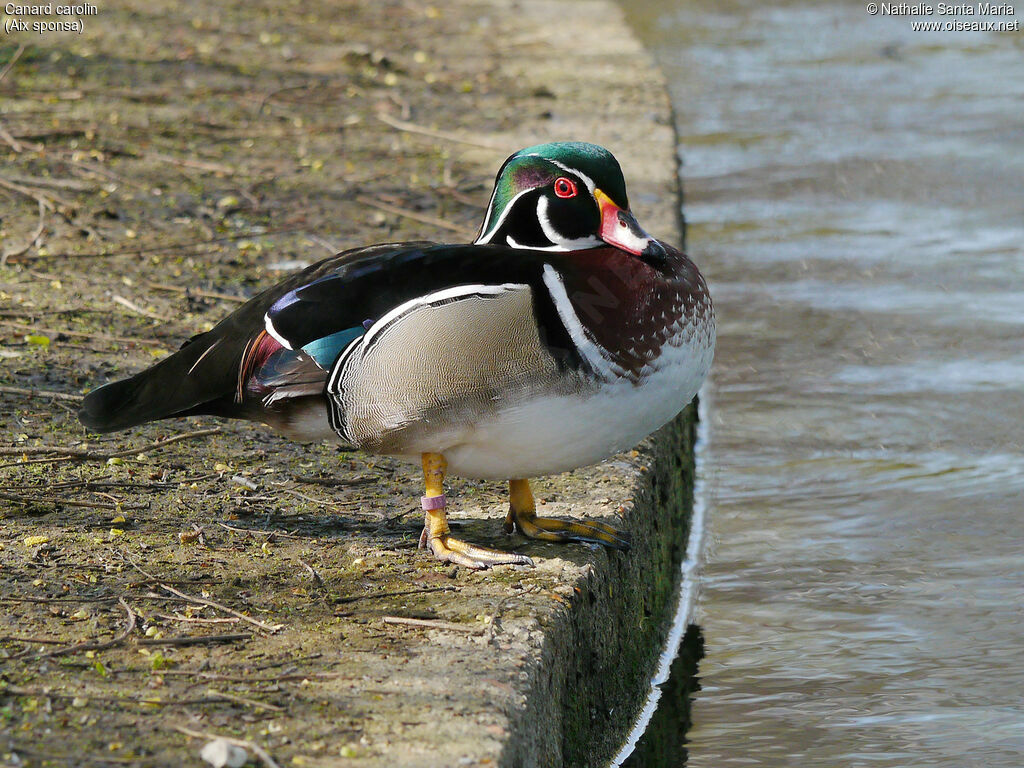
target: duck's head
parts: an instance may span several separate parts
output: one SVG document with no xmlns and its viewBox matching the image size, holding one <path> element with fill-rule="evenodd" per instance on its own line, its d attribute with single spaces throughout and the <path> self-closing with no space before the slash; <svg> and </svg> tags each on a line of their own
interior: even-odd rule
<svg viewBox="0 0 1024 768">
<path fill-rule="evenodd" d="M 644 231 L 630 212 L 622 171 L 616 158 L 603 147 L 583 142 L 559 142 L 537 145 L 523 149 L 510 156 L 499 170 L 484 222 L 475 243 L 506 245 L 518 248 L 552 251 L 572 251 L 611 245 L 644 258 L 659 259 L 665 255 L 664 247 Z"/>
</svg>

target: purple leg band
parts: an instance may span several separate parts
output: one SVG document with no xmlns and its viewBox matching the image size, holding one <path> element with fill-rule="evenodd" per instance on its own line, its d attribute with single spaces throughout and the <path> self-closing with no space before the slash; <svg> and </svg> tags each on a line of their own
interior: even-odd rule
<svg viewBox="0 0 1024 768">
<path fill-rule="evenodd" d="M 425 496 L 421 497 L 421 502 L 422 508 L 426 511 L 434 510 L 446 507 L 447 500 L 445 495 L 444 494 L 437 496 Z"/>
</svg>

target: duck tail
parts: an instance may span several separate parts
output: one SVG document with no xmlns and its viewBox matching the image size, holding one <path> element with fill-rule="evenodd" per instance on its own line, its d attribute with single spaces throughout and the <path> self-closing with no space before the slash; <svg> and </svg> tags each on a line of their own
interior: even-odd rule
<svg viewBox="0 0 1024 768">
<path fill-rule="evenodd" d="M 151 421 L 178 416 L 218 412 L 215 403 L 234 394 L 237 351 L 215 339 L 204 338 L 204 333 L 190 341 L 178 351 L 149 368 L 129 378 L 102 386 L 86 396 L 78 413 L 80 422 L 92 431 L 103 433 L 122 430 Z"/>
</svg>

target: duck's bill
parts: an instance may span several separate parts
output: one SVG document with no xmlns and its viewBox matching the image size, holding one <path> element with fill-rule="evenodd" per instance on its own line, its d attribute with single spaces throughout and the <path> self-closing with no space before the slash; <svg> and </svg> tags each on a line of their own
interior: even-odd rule
<svg viewBox="0 0 1024 768">
<path fill-rule="evenodd" d="M 665 249 L 659 242 L 644 231 L 631 213 L 615 204 L 608 196 L 599 189 L 594 189 L 594 196 L 598 203 L 601 216 L 600 237 L 604 242 L 643 258 L 650 257 L 659 258 L 665 255 Z"/>
</svg>

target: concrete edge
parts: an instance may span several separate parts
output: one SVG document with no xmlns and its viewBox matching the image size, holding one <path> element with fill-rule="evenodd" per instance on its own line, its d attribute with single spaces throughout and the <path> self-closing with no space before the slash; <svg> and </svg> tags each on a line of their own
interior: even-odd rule
<svg viewBox="0 0 1024 768">
<path fill-rule="evenodd" d="M 621 746 L 645 702 L 650 679 L 654 675 L 676 601 L 678 575 L 689 537 L 694 485 L 694 445 L 696 437 L 696 409 L 693 405 L 640 446 L 641 463 L 632 488 L 632 507 L 627 519 L 635 542 L 629 556 L 606 559 L 573 585 L 574 599 L 545 630 L 543 646 L 530 672 L 526 702 L 510 725 L 510 737 L 502 754 L 501 766 L 555 765 L 552 756 L 561 754 L 564 765 L 605 766 Z"/>
</svg>

